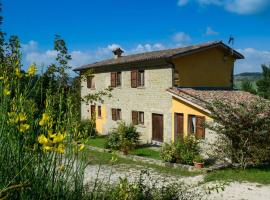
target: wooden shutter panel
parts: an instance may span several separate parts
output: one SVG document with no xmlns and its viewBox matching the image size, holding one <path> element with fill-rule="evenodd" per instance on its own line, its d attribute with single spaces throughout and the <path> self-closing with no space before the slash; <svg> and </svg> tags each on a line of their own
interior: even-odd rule
<svg viewBox="0 0 270 200">
<path fill-rule="evenodd" d="M 117 73 L 115 72 L 111 72 L 111 87 L 116 87 L 116 83 Z"/>
<path fill-rule="evenodd" d="M 112 120 L 116 121 L 116 109 L 112 108 Z"/>
<path fill-rule="evenodd" d="M 136 88 L 137 87 L 138 79 L 138 71 L 137 70 L 133 70 L 132 72 L 131 70 L 131 86 L 132 88 Z"/>
<path fill-rule="evenodd" d="M 132 120 L 133 124 L 137 125 L 138 123 L 138 112 L 136 111 L 132 111 Z"/>
<path fill-rule="evenodd" d="M 92 77 L 91 76 L 87 76 L 87 88 L 91 88 L 92 86 Z"/>
<path fill-rule="evenodd" d="M 199 139 L 204 138 L 205 136 L 205 129 L 204 125 L 205 121 L 205 117 L 203 116 L 196 116 L 196 138 Z"/>
</svg>

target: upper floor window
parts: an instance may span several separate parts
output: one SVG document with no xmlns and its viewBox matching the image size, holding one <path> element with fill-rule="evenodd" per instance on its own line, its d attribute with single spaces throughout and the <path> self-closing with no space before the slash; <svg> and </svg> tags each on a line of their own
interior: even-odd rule
<svg viewBox="0 0 270 200">
<path fill-rule="evenodd" d="M 87 76 L 87 88 L 94 89 L 95 89 L 94 76 Z"/>
<path fill-rule="evenodd" d="M 205 121 L 205 117 L 204 116 L 188 115 L 188 132 L 189 134 L 193 134 L 197 139 L 204 138 L 205 136 L 205 129 L 204 125 Z"/>
<path fill-rule="evenodd" d="M 101 106 L 98 106 L 98 117 L 101 118 Z"/>
<path fill-rule="evenodd" d="M 117 120 L 121 120 L 121 109 L 112 108 L 111 110 L 112 114 L 112 120 L 117 121 Z"/>
<path fill-rule="evenodd" d="M 132 111 L 132 123 L 135 125 L 142 124 L 143 126 L 144 122 L 144 112 L 136 111 Z"/>
<path fill-rule="evenodd" d="M 121 86 L 121 78 L 122 80 L 121 76 L 121 72 L 111 72 L 111 87 L 117 87 Z"/>
<path fill-rule="evenodd" d="M 131 87 L 134 88 L 140 87 L 144 86 L 145 82 L 145 79 L 144 70 L 134 70 L 132 71 L 131 72 Z"/>
</svg>

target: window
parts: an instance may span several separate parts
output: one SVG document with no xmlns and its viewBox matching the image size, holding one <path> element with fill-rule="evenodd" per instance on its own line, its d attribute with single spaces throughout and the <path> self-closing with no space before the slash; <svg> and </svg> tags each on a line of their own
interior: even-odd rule
<svg viewBox="0 0 270 200">
<path fill-rule="evenodd" d="M 139 70 L 138 73 L 138 86 L 142 87 L 143 85 L 144 87 L 144 70 Z"/>
<path fill-rule="evenodd" d="M 132 122 L 134 125 L 143 124 L 144 124 L 144 112 L 134 111 L 132 111 Z"/>
<path fill-rule="evenodd" d="M 117 121 L 117 120 L 121 120 L 121 109 L 112 108 L 111 112 L 112 110 L 112 120 Z"/>
<path fill-rule="evenodd" d="M 92 119 L 95 118 L 95 113 L 96 113 L 95 109 L 95 105 L 91 105 L 91 117 Z"/>
<path fill-rule="evenodd" d="M 101 117 L 101 106 L 98 106 L 98 117 L 102 118 Z"/>
<path fill-rule="evenodd" d="M 140 87 L 144 86 L 145 82 L 145 79 L 144 70 L 134 70 L 132 71 L 131 72 L 131 87 L 134 88 Z"/>
<path fill-rule="evenodd" d="M 188 133 L 191 134 L 195 134 L 196 132 L 196 116 L 194 115 L 189 115 L 188 118 Z"/>
<path fill-rule="evenodd" d="M 204 125 L 205 123 L 205 118 L 204 116 L 188 115 L 188 133 L 191 134 L 196 135 L 194 136 L 198 139 L 200 139 L 205 137 L 205 129 Z"/>
<path fill-rule="evenodd" d="M 111 72 L 111 87 L 117 87 L 121 86 L 121 72 Z"/>
<path fill-rule="evenodd" d="M 94 78 L 94 76 L 87 76 L 87 88 L 94 89 L 95 89 Z"/>
</svg>

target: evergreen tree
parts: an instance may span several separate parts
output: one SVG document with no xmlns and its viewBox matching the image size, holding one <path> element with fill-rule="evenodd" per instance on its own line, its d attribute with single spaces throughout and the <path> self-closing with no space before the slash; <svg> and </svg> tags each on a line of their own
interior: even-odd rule
<svg viewBox="0 0 270 200">
<path fill-rule="evenodd" d="M 258 82 L 257 80 L 258 94 L 261 96 L 267 99 L 270 99 L 270 64 L 269 66 L 265 65 L 262 65 L 262 80 L 261 78 Z"/>
</svg>

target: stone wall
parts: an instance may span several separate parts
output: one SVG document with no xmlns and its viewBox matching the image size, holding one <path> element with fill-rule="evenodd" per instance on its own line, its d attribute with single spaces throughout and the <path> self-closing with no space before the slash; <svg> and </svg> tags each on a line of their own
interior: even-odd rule
<svg viewBox="0 0 270 200">
<path fill-rule="evenodd" d="M 104 103 L 97 102 L 96 105 L 100 105 L 105 106 L 106 114 L 106 123 L 102 124 L 102 134 L 107 134 L 110 130 L 112 128 L 117 126 L 117 122 L 112 120 L 111 108 L 120 108 L 122 113 L 122 120 L 128 123 L 132 121 L 131 111 L 144 111 L 144 125 L 137 125 L 137 129 L 141 134 L 142 142 L 151 142 L 152 134 L 152 113 L 163 114 L 164 124 L 164 141 L 168 141 L 171 140 L 172 126 L 172 113 L 171 109 L 172 105 L 172 96 L 165 91 L 172 86 L 172 67 L 149 68 L 145 69 L 145 86 L 141 88 L 131 88 L 131 73 L 130 69 L 125 69 L 124 72 L 122 67 L 115 67 L 110 69 L 110 71 L 122 71 L 122 81 L 122 86 L 113 89 L 111 98 L 105 97 L 104 99 Z M 110 86 L 110 73 L 107 69 L 107 72 L 98 72 L 94 73 L 95 90 L 88 89 L 85 82 L 82 83 L 82 88 L 81 93 L 82 97 L 90 93 L 93 93 L 104 89 Z M 81 111 L 82 119 L 87 119 L 90 115 L 90 105 L 82 104 Z"/>
</svg>

